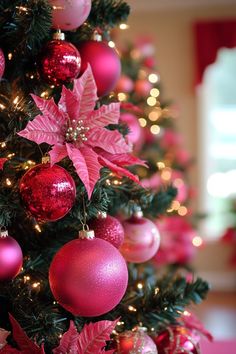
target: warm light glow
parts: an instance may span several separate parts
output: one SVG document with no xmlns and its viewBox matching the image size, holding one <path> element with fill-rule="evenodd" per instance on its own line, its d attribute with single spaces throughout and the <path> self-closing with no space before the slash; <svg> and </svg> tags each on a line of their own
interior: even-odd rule
<svg viewBox="0 0 236 354">
<path fill-rule="evenodd" d="M 147 104 L 150 106 L 155 106 L 157 101 L 155 97 L 151 97 L 151 96 L 147 98 Z"/>
<path fill-rule="evenodd" d="M 134 307 L 130 305 L 129 304 L 128 309 L 129 311 L 133 312 L 137 312 L 137 309 Z"/>
<path fill-rule="evenodd" d="M 189 311 L 186 310 L 183 312 L 184 316 L 190 317 L 189 316 L 191 315 Z"/>
<path fill-rule="evenodd" d="M 48 92 L 47 91 L 43 91 L 45 92 L 42 92 L 40 96 L 43 98 L 45 98 L 47 96 Z"/>
<path fill-rule="evenodd" d="M 11 54 L 13 53 L 8 53 L 8 59 L 11 60 L 13 55 Z"/>
<path fill-rule="evenodd" d="M 160 290 L 157 286 L 155 289 L 155 294 L 156 296 L 159 292 Z"/>
<path fill-rule="evenodd" d="M 185 216 L 186 215 L 188 211 L 186 207 L 185 206 L 181 206 L 178 210 L 178 214 L 181 216 Z"/>
<path fill-rule="evenodd" d="M 165 163 L 163 162 L 157 162 L 156 164 L 159 170 L 161 170 L 165 168 Z"/>
<path fill-rule="evenodd" d="M 149 120 L 154 121 L 156 121 L 160 118 L 161 114 L 160 110 L 158 109 L 159 110 L 155 110 L 150 112 L 148 118 L 149 116 Z"/>
<path fill-rule="evenodd" d="M 23 281 L 24 279 L 24 283 L 25 283 L 29 281 L 30 281 L 30 276 L 26 275 L 28 276 L 24 276 Z"/>
<path fill-rule="evenodd" d="M 157 83 L 158 79 L 158 76 L 155 74 L 153 73 L 148 76 L 148 80 L 152 83 Z"/>
<path fill-rule="evenodd" d="M 159 96 L 160 92 L 157 88 L 152 88 L 150 92 L 150 95 L 156 98 Z"/>
<path fill-rule="evenodd" d="M 11 186 L 12 184 L 11 180 L 8 178 L 6 178 L 6 184 L 7 186 Z"/>
<path fill-rule="evenodd" d="M 201 237 L 199 236 L 195 236 L 192 241 L 192 244 L 196 247 L 200 247 L 203 243 L 203 241 Z"/>
<path fill-rule="evenodd" d="M 0 144 L 1 148 L 5 148 L 6 147 L 6 143 L 4 142 L 0 142 Z"/>
<path fill-rule="evenodd" d="M 125 23 L 123 23 L 119 25 L 119 27 L 121 30 L 125 30 L 129 28 L 129 26 Z"/>
<path fill-rule="evenodd" d="M 171 179 L 172 171 L 170 168 L 166 168 L 162 170 L 161 174 L 161 178 L 166 181 L 169 181 Z"/>
<path fill-rule="evenodd" d="M 147 120 L 144 118 L 139 118 L 139 122 L 141 127 L 145 127 L 147 124 Z"/>
<path fill-rule="evenodd" d="M 157 125 L 152 125 L 150 129 L 151 133 L 155 135 L 159 134 L 160 132 L 160 127 Z"/>
<path fill-rule="evenodd" d="M 138 283 L 137 286 L 137 288 L 141 290 L 142 288 L 143 290 L 143 284 L 142 283 Z"/>
<path fill-rule="evenodd" d="M 37 225 L 36 223 L 35 228 L 40 234 L 42 231 L 40 227 L 38 223 Z"/>
<path fill-rule="evenodd" d="M 17 95 L 13 101 L 14 104 L 17 105 L 19 101 L 19 96 L 18 97 Z"/>
<path fill-rule="evenodd" d="M 122 92 L 118 93 L 117 97 L 118 95 L 118 100 L 121 102 L 126 100 L 127 99 L 127 95 L 125 93 Z"/>
<path fill-rule="evenodd" d="M 2 110 L 6 108 L 6 106 L 0 103 L 0 109 Z"/>
<path fill-rule="evenodd" d="M 14 157 L 15 155 L 15 153 L 10 153 L 10 155 L 9 153 L 7 157 L 10 158 Z"/>
<path fill-rule="evenodd" d="M 33 289 L 34 288 L 38 288 L 40 286 L 40 282 L 36 282 L 32 284 Z"/>
<path fill-rule="evenodd" d="M 172 203 L 171 208 L 174 210 L 178 210 L 179 209 L 181 205 L 180 204 L 177 200 L 174 200 Z"/>
<path fill-rule="evenodd" d="M 173 185 L 178 188 L 179 187 L 183 186 L 184 185 L 184 181 L 182 179 L 178 178 L 173 181 Z"/>
<path fill-rule="evenodd" d="M 108 43 L 109 47 L 114 48 L 115 48 L 115 43 L 113 41 L 109 41 Z"/>
</svg>

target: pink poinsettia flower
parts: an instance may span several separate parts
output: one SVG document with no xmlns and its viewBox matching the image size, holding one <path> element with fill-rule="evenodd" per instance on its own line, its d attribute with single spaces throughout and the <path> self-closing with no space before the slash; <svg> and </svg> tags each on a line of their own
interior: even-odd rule
<svg viewBox="0 0 236 354">
<path fill-rule="evenodd" d="M 130 158 L 131 147 L 117 130 L 111 131 L 105 128 L 108 124 L 118 124 L 120 115 L 120 103 L 113 103 L 102 106 L 98 109 L 94 110 L 95 104 L 97 100 L 97 89 L 93 75 L 89 65 L 88 68 L 80 78 L 74 81 L 74 86 L 72 91 L 63 86 L 60 100 L 57 107 L 53 99 L 45 100 L 37 96 L 31 95 L 42 114 L 35 117 L 35 119 L 27 124 L 26 128 L 18 133 L 21 136 L 40 144 L 45 143 L 52 145 L 52 150 L 49 152 L 52 165 L 58 162 L 67 156 L 71 159 L 78 175 L 84 184 L 90 199 L 94 187 L 100 176 L 100 169 L 105 166 L 116 172 L 127 176 L 138 182 L 138 178 L 122 167 L 129 164 L 130 160 L 134 163 L 143 163 L 138 159 L 134 158 Z"/>
</svg>

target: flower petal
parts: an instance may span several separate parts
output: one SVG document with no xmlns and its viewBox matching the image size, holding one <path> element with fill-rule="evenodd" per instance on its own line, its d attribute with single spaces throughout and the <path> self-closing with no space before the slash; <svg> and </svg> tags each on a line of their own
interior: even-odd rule
<svg viewBox="0 0 236 354">
<path fill-rule="evenodd" d="M 53 146 L 52 150 L 49 153 L 50 157 L 51 165 L 55 165 L 53 164 L 57 163 L 67 156 L 68 156 L 66 145 L 60 144 L 56 144 L 58 145 Z"/>
<path fill-rule="evenodd" d="M 80 107 L 80 114 L 79 112 L 80 119 L 83 119 L 87 117 L 93 110 L 95 106 L 96 101 L 98 100 L 97 93 L 97 88 L 93 75 L 90 65 L 88 65 L 87 69 L 79 79 L 74 80 L 74 84 L 73 93 L 77 96 L 80 101 L 81 106 Z"/>
<path fill-rule="evenodd" d="M 91 123 L 91 125 L 94 125 L 102 127 L 106 126 L 110 124 L 118 124 L 120 117 L 120 103 L 112 103 L 108 105 L 103 105 L 102 107 L 97 110 L 93 111 L 93 112 L 90 117 Z"/>
<path fill-rule="evenodd" d="M 78 97 L 70 90 L 63 86 L 60 100 L 58 104 L 58 107 L 59 105 L 61 111 L 65 112 L 69 117 L 72 120 L 77 120 L 81 118 L 79 118 L 80 106 L 80 101 Z"/>
<path fill-rule="evenodd" d="M 66 144 L 67 149 L 69 157 L 72 161 L 78 175 L 84 184 L 88 194 L 88 196 L 90 199 L 94 188 L 96 183 L 100 177 L 100 170 L 102 166 L 98 161 L 98 156 L 92 149 L 87 146 L 84 146 L 79 149 L 71 144 Z"/>
<path fill-rule="evenodd" d="M 120 166 L 124 166 L 139 165 L 146 167 L 148 167 L 145 161 L 140 159 L 135 156 L 131 154 L 117 154 L 113 155 L 109 153 L 106 151 L 100 149 L 96 149 L 96 152 L 100 155 L 108 159 L 112 162 Z"/>
<path fill-rule="evenodd" d="M 54 122 L 59 122 L 60 124 L 64 124 L 66 118 L 63 114 L 55 103 L 53 98 L 46 100 L 40 97 L 33 94 L 31 94 L 31 96 L 33 99 L 36 105 L 40 110 L 43 114 L 43 116 L 47 117 L 49 119 Z"/>
<path fill-rule="evenodd" d="M 32 141 L 36 142 L 37 144 L 46 143 L 53 145 L 59 143 L 63 143 L 64 139 L 64 137 L 62 133 L 62 126 L 59 121 L 53 121 L 46 116 L 39 115 L 34 118 L 34 120 L 29 122 L 24 130 L 18 132 L 18 136 L 19 135 Z"/>
<path fill-rule="evenodd" d="M 90 129 L 87 134 L 87 144 L 93 147 L 99 147 L 111 153 L 112 154 L 118 154 L 128 152 L 131 150 L 130 146 L 128 145 L 122 135 L 117 131 L 111 131 L 107 129 L 103 128 L 95 127 L 91 129 Z"/>
<path fill-rule="evenodd" d="M 138 177 L 133 174 L 128 170 L 117 165 L 113 163 L 107 159 L 101 156 L 99 156 L 99 161 L 103 166 L 107 167 L 111 170 L 115 172 L 117 174 L 121 176 L 123 175 L 129 178 L 138 184 L 141 184 Z"/>
</svg>

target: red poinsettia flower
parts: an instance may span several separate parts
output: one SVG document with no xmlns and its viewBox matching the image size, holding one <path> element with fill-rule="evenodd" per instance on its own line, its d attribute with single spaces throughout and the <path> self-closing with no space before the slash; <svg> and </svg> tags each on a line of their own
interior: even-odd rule
<svg viewBox="0 0 236 354">
<path fill-rule="evenodd" d="M 3 170 L 4 165 L 7 160 L 7 158 L 0 158 L 0 170 Z"/>
<path fill-rule="evenodd" d="M 131 147 L 124 138 L 118 131 L 111 131 L 105 128 L 110 124 L 118 124 L 120 113 L 120 103 L 113 103 L 102 106 L 98 109 L 94 110 L 95 104 L 97 100 L 97 89 L 91 69 L 90 65 L 80 78 L 74 81 L 74 86 L 72 91 L 63 86 L 60 100 L 57 107 L 53 99 L 45 100 L 37 96 L 33 95 L 32 96 L 37 106 L 43 114 L 36 116 L 34 120 L 28 123 L 25 129 L 17 134 L 39 144 L 46 143 L 53 145 L 50 155 L 52 165 L 58 162 L 67 156 L 71 159 L 78 175 L 84 184 L 90 198 L 94 187 L 100 176 L 100 171 L 101 167 L 106 166 L 118 173 L 121 173 L 129 177 L 138 182 L 138 179 L 128 171 L 121 166 L 129 165 Z M 134 163 L 141 163 L 139 159 L 132 158 Z"/>
</svg>

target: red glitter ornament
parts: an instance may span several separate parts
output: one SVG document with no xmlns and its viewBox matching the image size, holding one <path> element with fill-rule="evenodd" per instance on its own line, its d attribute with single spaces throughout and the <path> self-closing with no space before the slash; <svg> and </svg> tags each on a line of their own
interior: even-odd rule
<svg viewBox="0 0 236 354">
<path fill-rule="evenodd" d="M 23 261 L 23 257 L 21 248 L 15 239 L 9 236 L 7 231 L 1 231 L 0 229 L 0 281 L 3 281 L 10 280 L 17 276 L 21 269 Z"/>
<path fill-rule="evenodd" d="M 197 335 L 195 331 L 188 329 L 184 327 L 180 327 L 176 326 L 177 327 L 169 327 L 163 332 L 158 335 L 154 340 L 156 344 L 158 350 L 158 354 L 200 354 L 199 340 L 199 336 Z"/>
<path fill-rule="evenodd" d="M 106 241 L 110 242 L 114 247 L 119 248 L 122 244 L 124 240 L 124 230 L 122 225 L 118 219 L 109 215 L 105 215 L 101 214 L 98 218 L 93 220 L 89 223 L 89 227 L 93 230 L 94 230 L 96 237 L 97 237 Z"/>
<path fill-rule="evenodd" d="M 157 349 L 155 344 L 151 338 L 147 335 L 146 330 L 147 329 L 138 328 L 137 330 L 133 331 L 127 331 L 123 333 L 119 334 L 118 338 L 117 339 L 117 353 L 120 354 L 129 354 L 133 353 L 148 354 L 158 354 Z"/>
<path fill-rule="evenodd" d="M 126 263 L 124 259 L 118 250 L 108 242 L 98 238 L 94 238 L 94 231 L 83 231 L 82 234 L 86 233 L 86 237 L 91 237 L 91 239 L 85 238 L 76 239 L 63 246 L 55 256 L 51 264 L 49 271 L 49 281 L 52 292 L 55 298 L 61 306 L 75 315 L 89 317 L 99 316 L 112 310 L 121 300 L 126 290 L 128 281 L 128 273 Z"/>
<path fill-rule="evenodd" d="M 65 216 L 71 209 L 74 203 L 76 194 L 76 189 L 74 181 L 70 174 L 63 168 L 57 165 L 50 166 L 50 164 L 41 164 L 32 168 L 21 178 L 20 185 L 20 193 L 23 201 L 27 208 L 36 219 L 48 221 L 55 221 Z"/>
<path fill-rule="evenodd" d="M 43 79 L 49 84 L 57 85 L 56 86 L 71 82 L 74 79 L 78 77 L 80 70 L 81 65 L 81 61 L 80 54 L 74 45 L 64 40 L 64 33 L 59 32 L 54 35 L 54 39 L 47 44 L 42 53 L 40 61 L 41 62 L 40 69 Z"/>
<path fill-rule="evenodd" d="M 121 70 L 121 66 L 120 59 L 117 53 L 113 48 L 109 47 L 107 43 L 99 41 L 90 40 L 79 43 L 78 47 L 81 57 L 82 62 L 81 69 L 81 74 L 86 70 L 88 63 L 91 65 L 92 70 L 97 87 L 98 96 L 103 96 L 109 94 L 115 87 L 120 76 Z"/>
<path fill-rule="evenodd" d="M 0 79 L 1 79 L 4 73 L 5 67 L 5 59 L 3 51 L 0 49 Z"/>
</svg>

